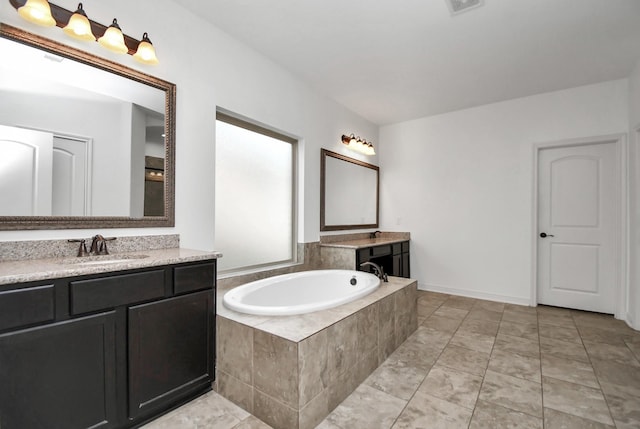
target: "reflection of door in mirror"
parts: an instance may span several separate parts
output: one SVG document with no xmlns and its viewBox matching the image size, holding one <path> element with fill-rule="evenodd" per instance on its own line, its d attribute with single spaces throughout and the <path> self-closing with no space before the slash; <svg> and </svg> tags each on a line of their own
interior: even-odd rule
<svg viewBox="0 0 640 429">
<path fill-rule="evenodd" d="M 87 203 L 90 199 L 88 183 L 90 168 L 89 162 L 89 141 L 55 134 L 50 132 L 39 131 L 15 127 L 0 126 L 0 194 L 4 203 L 0 207 L 0 215 L 5 216 L 45 215 L 68 216 L 82 216 L 88 214 L 89 208 Z"/>
</svg>

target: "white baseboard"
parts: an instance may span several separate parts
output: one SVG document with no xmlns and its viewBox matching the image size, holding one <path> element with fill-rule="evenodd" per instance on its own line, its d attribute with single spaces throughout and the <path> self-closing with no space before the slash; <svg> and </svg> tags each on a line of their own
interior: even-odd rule
<svg viewBox="0 0 640 429">
<path fill-rule="evenodd" d="M 530 297 L 516 297 L 489 293 L 457 288 L 454 288 L 445 286 L 419 283 L 417 288 L 420 290 L 436 292 L 473 298 L 520 305 L 526 306 L 530 305 Z"/>
</svg>

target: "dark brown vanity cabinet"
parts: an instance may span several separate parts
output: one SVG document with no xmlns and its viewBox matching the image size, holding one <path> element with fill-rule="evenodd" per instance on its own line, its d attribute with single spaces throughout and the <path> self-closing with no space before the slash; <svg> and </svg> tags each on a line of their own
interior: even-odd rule
<svg viewBox="0 0 640 429">
<path fill-rule="evenodd" d="M 360 264 L 367 262 L 373 262 L 383 267 L 385 273 L 390 276 L 410 278 L 410 253 L 409 240 L 397 243 L 393 243 L 371 247 L 359 248 L 356 253 L 356 269 L 369 272 L 373 271 L 370 266 L 360 268 Z"/>
<path fill-rule="evenodd" d="M 215 320 L 215 260 L 56 280 L 49 282 L 0 286 L 0 429 L 48 428 L 121 428 L 136 427 L 164 412 L 210 389 L 214 378 Z"/>
</svg>

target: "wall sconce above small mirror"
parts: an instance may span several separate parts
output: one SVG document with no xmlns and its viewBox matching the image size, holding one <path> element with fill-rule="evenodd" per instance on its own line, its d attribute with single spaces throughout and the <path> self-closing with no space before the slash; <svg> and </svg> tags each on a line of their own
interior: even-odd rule
<svg viewBox="0 0 640 429">
<path fill-rule="evenodd" d="M 326 231 L 375 228 L 379 227 L 379 167 L 374 165 L 327 150 L 321 149 L 321 193 L 320 216 L 321 222 L 320 231 Z"/>
<path fill-rule="evenodd" d="M 144 73 L 25 31 L 0 23 L 0 47 L 5 57 L 0 66 L 0 153 L 0 230 L 139 227 L 174 227 L 175 85 Z"/>
</svg>

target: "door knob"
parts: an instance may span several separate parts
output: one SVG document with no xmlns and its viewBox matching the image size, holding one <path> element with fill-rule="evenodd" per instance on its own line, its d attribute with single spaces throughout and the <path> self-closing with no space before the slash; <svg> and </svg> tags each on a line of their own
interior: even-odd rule
<svg viewBox="0 0 640 429">
<path fill-rule="evenodd" d="M 548 234 L 544 232 L 542 232 L 541 234 L 540 232 L 540 237 L 543 238 L 550 237 L 554 237 L 554 235 Z"/>
</svg>

